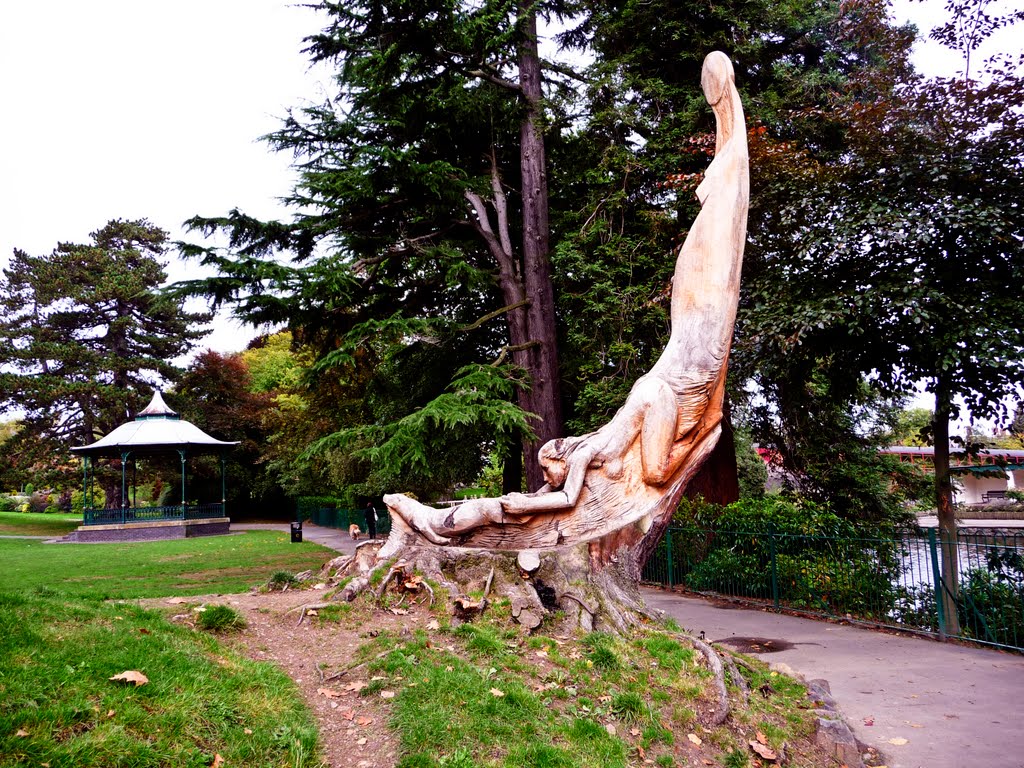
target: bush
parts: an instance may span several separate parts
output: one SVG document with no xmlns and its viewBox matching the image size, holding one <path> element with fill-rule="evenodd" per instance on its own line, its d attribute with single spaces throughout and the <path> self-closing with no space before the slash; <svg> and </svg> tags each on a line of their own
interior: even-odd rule
<svg viewBox="0 0 1024 768">
<path fill-rule="evenodd" d="M 899 595 L 894 583 L 899 570 L 898 545 L 894 540 L 878 539 L 877 527 L 867 537 L 853 524 L 808 500 L 778 496 L 742 499 L 724 508 L 693 501 L 680 507 L 676 522 L 687 515 L 695 529 L 673 537 L 673 561 L 686 569 L 685 582 L 692 589 L 765 599 L 773 598 L 772 577 L 773 563 L 779 599 L 790 606 L 839 614 L 854 613 L 867 617 L 889 615 Z"/>
<path fill-rule="evenodd" d="M 18 511 L 19 503 L 17 500 L 6 494 L 0 494 L 0 512 L 14 512 Z"/>
</svg>

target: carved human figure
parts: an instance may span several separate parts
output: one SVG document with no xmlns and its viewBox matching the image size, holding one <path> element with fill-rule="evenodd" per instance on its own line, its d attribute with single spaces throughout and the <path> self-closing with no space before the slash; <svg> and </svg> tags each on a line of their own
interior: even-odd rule
<svg viewBox="0 0 1024 768">
<path fill-rule="evenodd" d="M 681 476 L 689 461 L 693 472 L 718 440 L 727 360 L 736 310 L 748 197 L 747 146 L 743 114 L 730 60 L 718 51 L 704 59 L 701 86 L 716 118 L 716 154 L 696 192 L 702 207 L 677 257 L 671 295 L 671 335 L 665 350 L 651 370 L 635 382 L 625 403 L 607 424 L 586 436 L 554 439 L 540 449 L 539 458 L 547 483 L 532 494 L 513 493 L 497 498 L 472 500 L 447 510 L 431 508 L 399 493 L 383 497 L 387 506 L 416 532 L 438 545 L 483 526 L 525 526 L 537 514 L 572 515 L 586 486 L 617 482 L 627 464 L 646 492 L 672 483 L 674 489 L 690 475 Z"/>
</svg>

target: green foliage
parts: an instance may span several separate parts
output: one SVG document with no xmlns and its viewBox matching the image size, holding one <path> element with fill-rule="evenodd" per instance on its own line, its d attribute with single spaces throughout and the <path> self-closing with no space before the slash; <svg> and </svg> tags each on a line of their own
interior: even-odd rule
<svg viewBox="0 0 1024 768">
<path fill-rule="evenodd" d="M 764 496 L 768 479 L 768 471 L 766 463 L 756 449 L 749 434 L 745 429 L 737 428 L 733 434 L 735 448 L 740 498 Z"/>
<path fill-rule="evenodd" d="M 170 362 L 186 353 L 205 330 L 201 326 L 210 315 L 185 311 L 184 304 L 157 293 L 166 277 L 160 260 L 165 251 L 166 233 L 146 221 L 113 220 L 93 233 L 88 244 L 61 243 L 48 256 L 31 256 L 17 249 L 0 280 L 0 406 L 25 413 L 18 430 L 3 443 L 3 452 L 9 457 L 8 482 L 20 482 L 30 472 L 37 483 L 72 486 L 80 476 L 76 463 L 65 459 L 68 446 L 89 444 L 125 421 L 125 414 L 140 411 L 159 381 L 175 381 L 181 372 Z M 119 484 L 103 475 L 111 495 Z"/>
<path fill-rule="evenodd" d="M 883 538 L 884 529 L 860 527 L 807 500 L 771 496 L 759 499 L 742 499 L 724 508 L 696 504 L 690 507 L 690 527 L 673 536 L 673 561 L 686 564 L 685 582 L 690 588 L 769 599 L 773 598 L 773 579 L 780 599 L 790 606 L 838 614 L 853 612 L 865 617 L 886 617 L 902 595 L 895 584 L 900 571 L 897 541 Z"/>
<path fill-rule="evenodd" d="M 200 608 L 196 616 L 196 623 L 199 628 L 210 631 L 221 632 L 239 631 L 246 626 L 246 620 L 233 607 L 223 604 L 214 604 Z"/>
<path fill-rule="evenodd" d="M 982 63 L 983 76 L 968 76 L 969 58 L 993 27 L 982 19 L 994 19 L 988 0 L 972 0 L 946 7 L 955 15 L 938 35 L 966 56 L 962 77 L 922 79 L 884 68 L 866 72 L 853 85 L 854 100 L 841 93 L 826 114 L 814 110 L 795 119 L 832 128 L 840 154 L 825 155 L 811 142 L 776 147 L 780 152 L 761 158 L 776 180 L 758 204 L 775 208 L 780 226 L 753 233 L 744 274 L 746 292 L 737 330 L 736 368 L 758 380 L 759 394 L 774 405 L 778 433 L 771 438 L 789 469 L 802 476 L 815 455 L 826 455 L 817 437 L 853 432 L 872 420 L 858 387 L 864 382 L 883 397 L 904 395 L 920 383 L 934 396 L 942 434 L 933 429 L 937 452 L 946 452 L 945 432 L 956 401 L 975 417 L 1006 416 L 1004 398 L 1015 395 L 1024 370 L 1019 350 L 1024 343 L 1022 282 L 1024 225 L 1019 209 L 1024 158 L 1024 76 L 1015 62 L 995 59 Z M 865 490 L 866 476 L 854 475 L 842 481 Z M 798 248 L 786 233 L 793 224 L 801 227 Z M 846 441 L 831 453 L 846 460 Z M 768 413 L 757 428 L 760 439 L 770 421 Z M 838 410 L 850 415 L 846 426 L 834 414 Z M 949 478 L 936 477 L 940 491 Z M 823 414 L 825 430 L 816 428 Z"/>
</svg>

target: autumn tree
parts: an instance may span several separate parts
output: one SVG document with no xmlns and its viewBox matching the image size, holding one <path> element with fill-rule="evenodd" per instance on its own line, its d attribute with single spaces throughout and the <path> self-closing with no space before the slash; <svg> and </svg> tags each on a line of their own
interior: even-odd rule
<svg viewBox="0 0 1024 768">
<path fill-rule="evenodd" d="M 158 293 L 166 278 L 161 260 L 166 248 L 167 233 L 147 221 L 112 220 L 91 235 L 89 244 L 60 243 L 49 256 L 33 256 L 17 249 L 0 282 L 0 403 L 5 410 L 23 414 L 20 429 L 4 443 L 5 453 L 18 458 L 14 473 L 37 474 L 47 482 L 68 481 L 79 473 L 76 463 L 64 458 L 71 446 L 89 444 L 131 417 L 152 396 L 152 389 L 176 380 L 181 373 L 174 363 L 201 335 L 209 315 L 187 311 L 182 302 Z M 108 504 L 119 505 L 119 483 L 112 481 L 106 489 Z"/>
</svg>

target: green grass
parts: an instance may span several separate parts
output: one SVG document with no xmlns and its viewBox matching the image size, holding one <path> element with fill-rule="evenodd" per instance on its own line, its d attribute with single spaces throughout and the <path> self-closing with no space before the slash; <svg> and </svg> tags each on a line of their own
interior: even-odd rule
<svg viewBox="0 0 1024 768">
<path fill-rule="evenodd" d="M 159 614 L 130 604 L 108 604 L 60 595 L 45 588 L 34 592 L 0 592 L 0 764 L 6 768 L 47 765 L 53 768 L 94 768 L 206 767 L 220 754 L 228 766 L 252 768 L 316 766 L 316 727 L 291 681 L 273 665 L 249 661 L 224 648 L 208 635 L 171 624 Z M 150 681 L 139 687 L 113 682 L 107 679 L 128 670 L 141 671 Z"/>
<path fill-rule="evenodd" d="M 60 514 L 23 513 L 15 512 L 0 512 L 0 535 L 47 536 L 62 536 L 76 529 L 82 522 L 82 518 Z"/>
<path fill-rule="evenodd" d="M 34 540 L 0 539 L 0 560 L 4 565 L 3 587 L 12 591 L 29 590 L 42 586 L 55 587 L 71 596 L 101 599 L 119 599 L 240 592 L 267 581 L 274 572 L 284 570 L 294 572 L 318 567 L 336 553 L 309 542 L 291 544 L 287 533 L 268 531 L 249 531 L 238 535 L 123 544 L 49 544 Z"/>
</svg>

